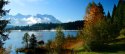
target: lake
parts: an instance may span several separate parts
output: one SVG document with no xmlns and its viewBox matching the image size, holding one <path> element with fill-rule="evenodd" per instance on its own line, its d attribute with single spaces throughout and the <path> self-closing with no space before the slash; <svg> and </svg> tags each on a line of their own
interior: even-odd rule
<svg viewBox="0 0 125 54">
<path fill-rule="evenodd" d="M 12 33 L 9 34 L 9 39 L 4 42 L 5 44 L 4 43 L 4 48 L 7 48 L 12 47 L 11 50 L 11 54 L 16 54 L 15 50 L 18 48 L 20 48 L 24 47 L 24 44 L 22 44 L 22 38 L 26 32 L 30 34 L 30 35 L 35 34 L 36 37 L 38 41 L 43 40 L 46 44 L 48 40 L 54 40 L 56 34 L 55 30 L 47 30 L 33 31 L 22 31 L 18 30 L 14 30 L 10 32 Z M 77 34 L 77 30 L 63 30 L 65 37 L 69 34 L 73 36 L 76 36 Z M 20 52 L 20 54 L 21 54 L 21 53 Z"/>
</svg>

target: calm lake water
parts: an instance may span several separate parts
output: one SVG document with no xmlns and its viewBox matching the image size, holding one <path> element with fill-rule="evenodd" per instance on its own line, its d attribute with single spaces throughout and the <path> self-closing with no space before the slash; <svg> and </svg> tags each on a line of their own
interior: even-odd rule
<svg viewBox="0 0 125 54">
<path fill-rule="evenodd" d="M 9 33 L 9 38 L 11 39 L 6 40 L 4 45 L 4 49 L 5 48 L 13 47 L 11 49 L 11 54 L 16 54 L 15 50 L 18 48 L 21 48 L 25 45 L 23 44 L 22 43 L 22 38 L 26 32 L 28 32 L 31 36 L 31 34 L 35 34 L 38 41 L 41 40 L 43 40 L 46 44 L 48 40 L 53 40 L 55 38 L 56 32 L 54 31 L 44 30 L 40 31 L 21 31 L 15 30 L 17 31 L 11 31 L 10 35 Z M 75 36 L 77 35 L 77 31 L 75 30 L 65 30 L 63 31 L 66 37 L 68 34 Z M 21 54 L 21 53 L 20 52 L 20 54 Z"/>
</svg>

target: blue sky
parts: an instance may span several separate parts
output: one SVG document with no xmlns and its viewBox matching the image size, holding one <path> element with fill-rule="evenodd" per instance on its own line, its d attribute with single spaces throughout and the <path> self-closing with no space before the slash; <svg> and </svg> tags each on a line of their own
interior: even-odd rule
<svg viewBox="0 0 125 54">
<path fill-rule="evenodd" d="M 39 13 L 40 14 L 47 14 L 55 16 L 57 19 L 63 22 L 74 21 L 79 20 L 83 20 L 83 18 L 85 15 L 86 5 L 87 7 L 88 3 L 94 1 L 92 0 L 8 0 L 11 2 L 4 8 L 9 9 L 11 9 L 9 14 L 13 15 L 17 15 L 15 14 L 20 13 L 26 15 L 35 15 Z M 93 0 L 97 3 L 100 2 L 102 3 L 106 13 L 108 10 L 111 12 L 115 3 L 116 5 L 118 2 L 118 0 Z"/>
</svg>

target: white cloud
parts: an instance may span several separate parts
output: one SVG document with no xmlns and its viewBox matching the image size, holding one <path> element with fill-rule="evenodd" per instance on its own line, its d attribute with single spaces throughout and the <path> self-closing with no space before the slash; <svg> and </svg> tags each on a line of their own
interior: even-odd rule
<svg viewBox="0 0 125 54">
<path fill-rule="evenodd" d="M 32 25 L 31 24 L 41 23 L 41 19 L 39 18 L 30 17 L 28 18 L 23 18 L 22 20 L 26 22 L 26 24 Z"/>
</svg>

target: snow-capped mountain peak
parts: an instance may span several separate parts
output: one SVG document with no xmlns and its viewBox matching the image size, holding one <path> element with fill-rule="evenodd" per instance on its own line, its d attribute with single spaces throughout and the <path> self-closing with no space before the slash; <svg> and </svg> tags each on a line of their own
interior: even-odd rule
<svg viewBox="0 0 125 54">
<path fill-rule="evenodd" d="M 17 26 L 21 26 L 30 25 L 38 23 L 61 23 L 59 20 L 54 17 L 55 16 L 44 14 L 46 15 L 36 14 L 35 16 L 31 15 L 24 15 L 19 13 L 15 15 L 8 15 L 4 16 L 4 19 L 10 19 L 11 26 L 12 25 Z"/>
</svg>

